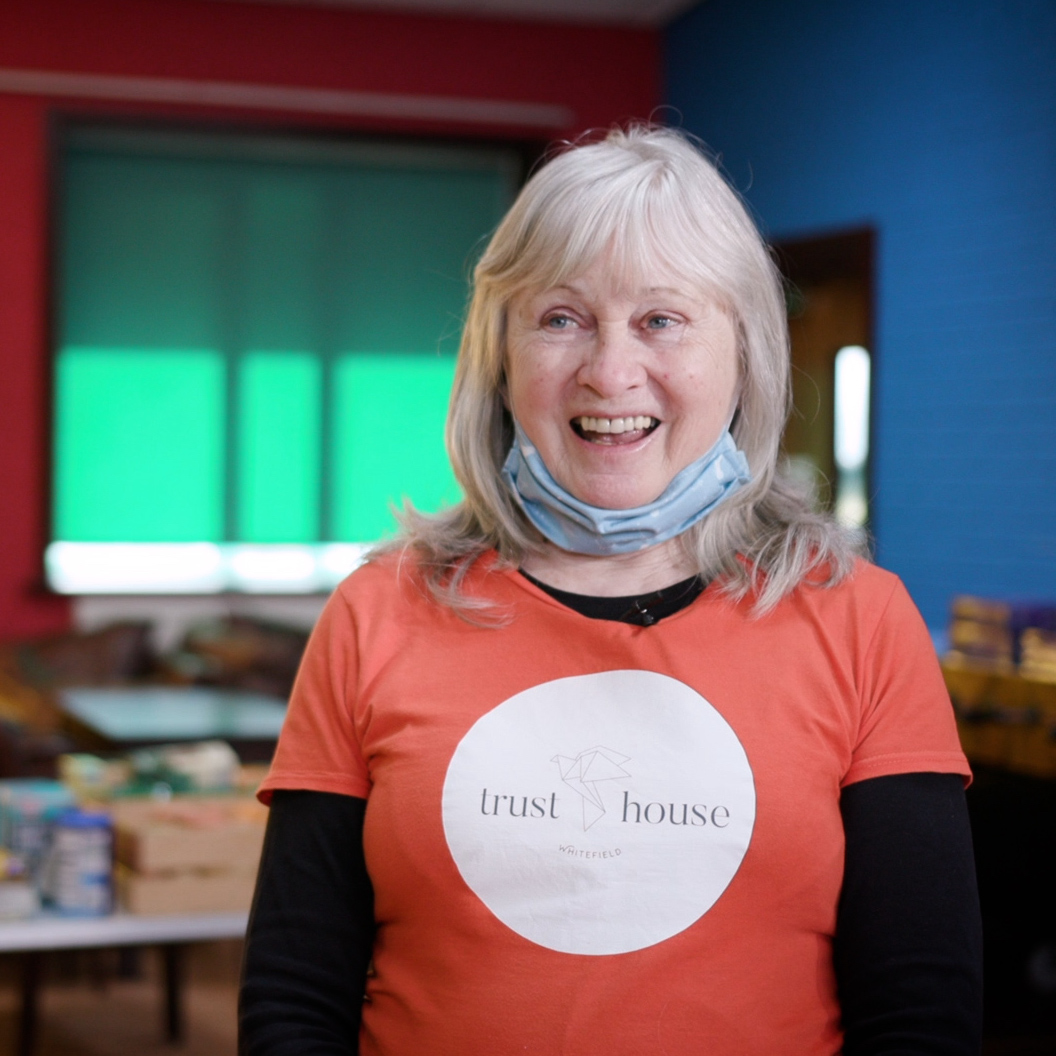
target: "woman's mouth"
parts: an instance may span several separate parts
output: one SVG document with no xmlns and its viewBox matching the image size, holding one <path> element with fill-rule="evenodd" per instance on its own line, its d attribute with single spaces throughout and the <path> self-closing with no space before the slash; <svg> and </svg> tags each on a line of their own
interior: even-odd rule
<svg viewBox="0 0 1056 1056">
<path fill-rule="evenodd" d="M 639 415 L 633 416 L 608 418 L 585 416 L 580 416 L 572 419 L 570 424 L 579 437 L 593 443 L 613 445 L 632 443 L 649 434 L 660 424 L 659 420 L 650 416 Z"/>
</svg>

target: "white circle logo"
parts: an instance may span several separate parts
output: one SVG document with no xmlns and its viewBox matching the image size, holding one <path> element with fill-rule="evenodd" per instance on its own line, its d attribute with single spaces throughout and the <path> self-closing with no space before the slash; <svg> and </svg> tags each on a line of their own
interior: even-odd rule
<svg viewBox="0 0 1056 1056">
<path fill-rule="evenodd" d="M 442 796 L 443 825 L 450 851 L 466 883 L 496 917 L 521 936 L 549 949 L 576 954 L 616 954 L 648 947 L 685 930 L 713 906 L 737 872 L 750 843 L 755 817 L 755 783 L 745 751 L 728 723 L 699 693 L 673 678 L 645 670 L 622 670 L 558 679 L 516 694 L 480 718 L 462 739 L 449 764 Z"/>
</svg>

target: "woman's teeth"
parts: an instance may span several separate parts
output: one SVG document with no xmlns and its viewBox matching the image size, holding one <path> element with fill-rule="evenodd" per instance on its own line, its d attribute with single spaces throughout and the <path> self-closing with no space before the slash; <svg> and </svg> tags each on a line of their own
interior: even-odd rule
<svg viewBox="0 0 1056 1056">
<path fill-rule="evenodd" d="M 617 418 L 601 418 L 581 416 L 577 421 L 580 428 L 583 432 L 589 432 L 607 434 L 620 434 L 631 431 L 649 429 L 657 420 L 649 416 L 641 416 Z"/>
</svg>

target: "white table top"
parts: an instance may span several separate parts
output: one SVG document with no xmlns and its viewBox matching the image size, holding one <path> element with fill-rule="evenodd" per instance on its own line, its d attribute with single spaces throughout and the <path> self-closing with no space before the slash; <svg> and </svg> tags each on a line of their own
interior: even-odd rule
<svg viewBox="0 0 1056 1056">
<path fill-rule="evenodd" d="M 143 916 L 119 912 L 105 917 L 80 918 L 60 916 L 46 913 L 23 920 L 0 921 L 0 952 L 22 952 L 35 950 L 91 948 L 190 942 L 244 937 L 249 916 L 246 912 L 203 914 L 182 914 Z"/>
</svg>

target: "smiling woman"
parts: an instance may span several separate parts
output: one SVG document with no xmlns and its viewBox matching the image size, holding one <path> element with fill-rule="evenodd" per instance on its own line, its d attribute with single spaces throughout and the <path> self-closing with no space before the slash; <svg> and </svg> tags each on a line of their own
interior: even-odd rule
<svg viewBox="0 0 1056 1056">
<path fill-rule="evenodd" d="M 594 506 L 619 509 L 643 505 L 657 499 L 673 477 L 713 446 L 732 418 L 739 376 L 736 328 L 727 314 L 686 280 L 673 275 L 660 287 L 653 278 L 624 279 L 614 267 L 611 248 L 568 284 L 539 292 L 523 291 L 510 301 L 507 347 L 507 396 L 509 409 L 561 485 Z"/>
<path fill-rule="evenodd" d="M 969 775 L 930 639 L 901 583 L 856 556 L 860 539 L 817 511 L 775 468 L 788 400 L 788 338 L 779 278 L 743 206 L 697 147 L 675 131 L 634 129 L 559 154 L 528 182 L 477 265 L 448 420 L 448 448 L 465 500 L 438 515 L 408 514 L 402 534 L 336 589 L 310 641 L 262 797 L 273 804 L 246 957 L 241 1025 L 246 1056 L 323 1052 L 377 1056 L 559 1056 L 576 1051 L 622 1056 L 862 1056 L 978 1053 L 981 943 L 962 781 Z"/>
<path fill-rule="evenodd" d="M 676 133 L 655 131 L 647 135 L 613 133 L 606 142 L 564 152 L 529 181 L 479 261 L 459 358 L 448 426 L 448 449 L 466 501 L 441 517 L 407 519 L 408 541 L 429 554 L 427 581 L 438 598 L 463 609 L 482 605 L 458 591 L 467 556 L 494 548 L 505 560 L 546 575 L 550 585 L 604 595 L 653 590 L 692 574 L 721 581 L 734 596 L 752 595 L 758 613 L 769 609 L 807 577 L 836 582 L 849 571 L 863 540 L 812 510 L 799 485 L 777 474 L 779 446 L 789 407 L 788 331 L 780 276 L 741 201 L 702 154 Z M 721 506 L 710 488 L 695 520 L 672 519 L 680 530 L 608 565 L 569 561 L 565 547 L 544 546 L 521 493 L 504 485 L 501 470 L 515 443 L 516 426 L 535 445 L 557 484 L 597 508 L 642 512 L 687 468 L 714 473 L 720 455 Z M 630 416 L 657 420 L 643 432 L 612 423 Z M 582 418 L 602 419 L 605 425 L 587 437 Z M 573 515 L 596 527 L 598 520 L 578 509 Z"/>
</svg>

